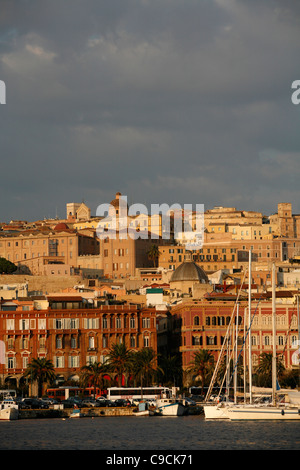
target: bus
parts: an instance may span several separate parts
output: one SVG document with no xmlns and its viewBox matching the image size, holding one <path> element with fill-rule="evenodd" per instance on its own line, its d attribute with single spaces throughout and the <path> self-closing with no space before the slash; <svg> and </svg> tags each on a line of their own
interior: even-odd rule
<svg viewBox="0 0 300 470">
<path fill-rule="evenodd" d="M 73 386 L 62 386 L 55 388 L 48 388 L 46 392 L 48 398 L 57 400 L 58 401 L 62 401 L 67 399 L 71 397 L 85 398 L 92 397 L 98 398 L 102 396 L 106 396 L 108 390 L 103 390 L 99 388 L 89 387 L 84 388 Z"/>
<path fill-rule="evenodd" d="M 17 395 L 16 390 L 12 389 L 2 389 L 4 390 L 0 390 L 0 401 L 5 399 L 10 398 L 16 399 Z"/>
<path fill-rule="evenodd" d="M 139 400 L 143 399 L 148 400 L 155 399 L 163 396 L 168 398 L 172 396 L 172 389 L 165 387 L 132 387 L 134 388 L 128 387 L 112 387 L 107 389 L 107 398 L 112 401 L 119 399 L 127 399 L 131 401 Z"/>
</svg>

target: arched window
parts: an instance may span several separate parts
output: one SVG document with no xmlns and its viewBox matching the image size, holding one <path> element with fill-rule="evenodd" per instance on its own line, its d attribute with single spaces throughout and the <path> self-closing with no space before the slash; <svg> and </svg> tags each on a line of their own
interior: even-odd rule
<svg viewBox="0 0 300 470">
<path fill-rule="evenodd" d="M 210 326 L 210 322 L 211 324 L 210 319 L 210 318 L 208 315 L 206 318 L 206 326 Z"/>
<path fill-rule="evenodd" d="M 200 322 L 199 320 L 199 316 L 195 316 L 194 319 L 194 324 L 195 326 L 199 326 Z"/>
</svg>

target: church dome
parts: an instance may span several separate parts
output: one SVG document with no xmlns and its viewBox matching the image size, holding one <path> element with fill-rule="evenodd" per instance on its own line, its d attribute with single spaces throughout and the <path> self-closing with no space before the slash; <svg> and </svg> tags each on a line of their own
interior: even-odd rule
<svg viewBox="0 0 300 470">
<path fill-rule="evenodd" d="M 207 276 L 204 270 L 194 262 L 183 262 L 174 272 L 171 277 L 170 282 L 194 281 L 195 282 L 208 283 L 209 281 Z"/>
</svg>

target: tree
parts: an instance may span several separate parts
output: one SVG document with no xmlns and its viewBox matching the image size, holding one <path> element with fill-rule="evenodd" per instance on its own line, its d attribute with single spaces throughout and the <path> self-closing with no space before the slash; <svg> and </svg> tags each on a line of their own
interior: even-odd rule
<svg viewBox="0 0 300 470">
<path fill-rule="evenodd" d="M 116 373 L 117 373 L 119 386 L 123 385 L 122 384 L 122 377 L 129 373 L 132 369 L 133 354 L 132 351 L 127 348 L 124 343 L 119 344 L 113 344 L 109 351 L 109 353 L 107 357 L 108 361 L 109 369 Z"/>
<path fill-rule="evenodd" d="M 6 259 L 2 257 L 0 257 L 0 273 L 9 274 L 10 274 L 16 271 L 17 270 L 17 266 L 13 263 Z"/>
<path fill-rule="evenodd" d="M 204 349 L 202 349 L 195 353 L 193 361 L 188 368 L 188 371 L 193 373 L 196 377 L 200 375 L 202 390 L 202 392 L 207 380 L 212 374 L 214 362 L 214 358 L 212 354 L 208 351 Z"/>
<path fill-rule="evenodd" d="M 265 352 L 260 355 L 259 363 L 255 370 L 255 371 L 258 376 L 258 381 L 262 386 L 271 387 L 272 385 L 272 353 L 267 353 Z M 276 369 L 278 377 L 282 376 L 285 369 L 281 359 L 277 355 L 276 360 Z"/>
<path fill-rule="evenodd" d="M 161 253 L 160 253 L 157 245 L 156 244 L 152 244 L 150 248 L 147 253 L 148 257 L 148 259 L 153 261 L 153 266 L 156 267 L 158 266 L 158 260 Z"/>
<path fill-rule="evenodd" d="M 144 378 L 146 386 L 150 386 L 149 385 L 151 379 L 153 382 L 153 377 L 156 375 L 158 367 L 157 366 L 157 356 L 153 349 L 146 347 L 136 352 L 133 356 L 133 371 L 135 376 L 139 378 L 141 382 L 141 386 L 143 386 Z"/>
<path fill-rule="evenodd" d="M 165 384 L 169 384 L 178 385 L 182 383 L 182 368 L 180 356 L 176 355 L 168 356 L 162 356 L 159 360 L 159 364 L 160 368 L 158 371 L 160 377 L 160 371 L 162 374 L 161 380 Z"/>
<path fill-rule="evenodd" d="M 51 361 L 44 358 L 39 358 L 35 359 L 32 359 L 31 363 L 29 363 L 25 372 L 24 376 L 29 378 L 33 381 L 38 381 L 38 397 L 42 396 L 43 388 L 43 384 L 50 382 L 50 383 L 54 380 L 56 376 L 54 370 L 54 366 Z"/>
<path fill-rule="evenodd" d="M 108 371 L 108 364 L 101 364 L 100 362 L 96 362 L 91 364 L 86 365 L 81 368 L 81 374 L 80 381 L 83 387 L 89 386 L 94 387 L 94 397 L 96 394 L 96 388 L 100 388 L 100 389 L 104 388 L 104 376 Z"/>
</svg>

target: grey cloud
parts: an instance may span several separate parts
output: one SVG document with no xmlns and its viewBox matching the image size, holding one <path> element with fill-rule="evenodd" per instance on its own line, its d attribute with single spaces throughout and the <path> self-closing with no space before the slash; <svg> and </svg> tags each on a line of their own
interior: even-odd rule
<svg viewBox="0 0 300 470">
<path fill-rule="evenodd" d="M 60 216 L 65 216 L 65 202 L 85 199 L 94 214 L 98 204 L 110 201 L 118 190 L 139 202 L 161 202 L 204 203 L 207 208 L 216 205 L 233 205 L 241 208 L 273 212 L 282 198 L 290 197 L 295 211 L 299 211 L 299 193 L 295 179 L 299 157 L 299 109 L 290 101 L 292 80 L 298 79 L 299 7 L 289 0 L 282 9 L 281 2 L 220 0 L 210 1 L 159 0 L 65 1 L 2 1 L 0 45 L 0 76 L 7 84 L 7 105 L 0 107 L 1 140 L 0 145 L 2 173 L 8 176 L 0 189 L 2 203 L 0 219 L 41 217 L 58 209 Z M 262 159 L 270 149 L 274 150 L 277 160 L 269 162 Z"/>
</svg>

